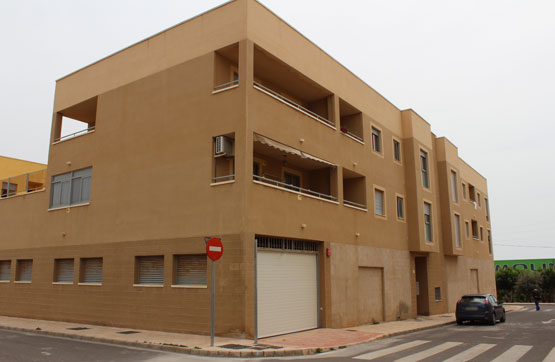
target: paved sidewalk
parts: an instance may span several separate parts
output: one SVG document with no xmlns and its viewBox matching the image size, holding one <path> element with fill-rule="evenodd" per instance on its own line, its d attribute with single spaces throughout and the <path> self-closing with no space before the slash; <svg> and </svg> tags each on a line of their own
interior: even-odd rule
<svg viewBox="0 0 555 362">
<path fill-rule="evenodd" d="M 11 330 L 23 331 L 55 336 L 148 348 L 206 356 L 247 357 L 268 357 L 306 355 L 324 352 L 392 336 L 435 327 L 456 322 L 453 313 L 432 316 L 420 316 L 415 319 L 374 324 L 342 329 L 319 329 L 289 334 L 281 336 L 259 339 L 258 344 L 254 344 L 254 340 L 219 337 L 215 338 L 215 346 L 210 348 L 210 337 L 206 336 L 111 327 L 72 323 L 0 316 L 0 328 Z M 506 305 L 506 311 L 521 310 L 522 306 L 512 305 Z"/>
</svg>

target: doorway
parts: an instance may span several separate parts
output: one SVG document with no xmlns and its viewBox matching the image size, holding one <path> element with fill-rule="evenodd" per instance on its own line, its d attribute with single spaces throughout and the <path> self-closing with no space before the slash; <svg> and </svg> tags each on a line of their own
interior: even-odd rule
<svg viewBox="0 0 555 362">
<path fill-rule="evenodd" d="M 415 264 L 416 286 L 417 312 L 418 315 L 429 315 L 429 302 L 428 289 L 427 266 L 427 257 L 415 257 Z"/>
</svg>

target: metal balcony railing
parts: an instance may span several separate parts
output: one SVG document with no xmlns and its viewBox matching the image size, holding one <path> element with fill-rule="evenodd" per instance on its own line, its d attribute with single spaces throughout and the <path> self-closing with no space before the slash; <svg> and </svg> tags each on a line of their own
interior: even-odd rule
<svg viewBox="0 0 555 362">
<path fill-rule="evenodd" d="M 61 137 L 57 138 L 54 139 L 54 143 L 60 142 L 65 140 L 73 138 L 83 134 L 89 133 L 95 130 L 95 126 L 93 126 L 88 128 L 69 134 L 65 135 Z"/>
<path fill-rule="evenodd" d="M 22 195 L 38 191 L 45 190 L 46 169 L 42 170 L 36 171 L 23 174 L 0 180 L 1 188 L 2 186 L 0 197 L 5 198 Z"/>
<path fill-rule="evenodd" d="M 230 82 L 229 82 L 214 86 L 214 90 L 222 90 L 222 89 L 236 85 L 240 84 L 239 83 L 239 80 L 234 80 Z"/>
<path fill-rule="evenodd" d="M 231 181 L 235 179 L 235 175 L 233 174 L 229 174 L 231 175 L 227 175 L 215 177 L 212 178 L 212 182 L 215 183 L 223 182 L 227 181 Z"/>
<path fill-rule="evenodd" d="M 351 201 L 344 199 L 343 202 L 346 206 L 347 205 L 363 209 L 367 209 L 366 205 L 361 204 Z"/>
<path fill-rule="evenodd" d="M 363 143 L 363 138 L 353 133 L 346 128 L 344 127 L 342 127 L 341 130 L 343 133 Z"/>
<path fill-rule="evenodd" d="M 279 100 L 293 108 L 314 118 L 334 128 L 335 128 L 335 124 L 327 119 L 304 107 L 287 98 L 273 90 L 270 89 L 257 82 L 253 82 L 254 88 L 259 90 Z"/>
<path fill-rule="evenodd" d="M 289 190 L 302 194 L 318 198 L 332 201 L 336 201 L 338 199 L 334 196 L 330 195 L 303 188 L 299 186 L 286 183 L 277 177 L 269 174 L 265 174 L 261 176 L 257 175 L 253 175 L 253 180 L 257 181 Z"/>
</svg>

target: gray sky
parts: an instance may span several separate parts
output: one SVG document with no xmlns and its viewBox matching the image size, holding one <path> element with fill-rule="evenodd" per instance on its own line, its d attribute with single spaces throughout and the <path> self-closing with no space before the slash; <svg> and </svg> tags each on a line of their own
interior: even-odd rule
<svg viewBox="0 0 555 362">
<path fill-rule="evenodd" d="M 555 1 L 473 0 L 462 1 L 308 0 L 261 0 L 264 4 L 401 109 L 412 108 L 431 123 L 435 135 L 448 137 L 459 149 L 459 155 L 488 179 L 495 259 L 555 258 L 555 217 L 551 214 L 554 204 L 555 167 L 554 154 L 555 116 L 551 106 L 555 95 Z M 2 47 L 0 62 L 0 102 L 3 111 L 0 136 L 0 155 L 46 163 L 55 83 L 56 79 L 173 25 L 225 2 L 213 0 L 194 1 L 100 0 L 95 1 L 57 0 L 0 1 L 0 36 Z M 520 245 L 525 247 L 509 247 L 504 245 Z"/>
</svg>

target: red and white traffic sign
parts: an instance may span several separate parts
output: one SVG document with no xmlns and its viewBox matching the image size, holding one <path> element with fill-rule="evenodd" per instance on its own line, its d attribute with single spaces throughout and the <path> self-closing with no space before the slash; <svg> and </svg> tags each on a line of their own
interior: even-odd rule
<svg viewBox="0 0 555 362">
<path fill-rule="evenodd" d="M 206 252 L 208 256 L 211 260 L 216 261 L 220 259 L 223 253 L 223 245 L 220 239 L 212 237 L 206 244 Z"/>
</svg>

